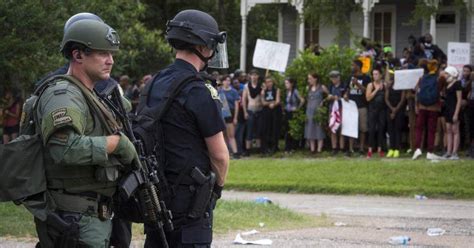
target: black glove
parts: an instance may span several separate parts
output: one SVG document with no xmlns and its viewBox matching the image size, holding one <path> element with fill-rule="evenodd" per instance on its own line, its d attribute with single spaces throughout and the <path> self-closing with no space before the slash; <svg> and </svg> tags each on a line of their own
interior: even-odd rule
<svg viewBox="0 0 474 248">
<path fill-rule="evenodd" d="M 216 184 L 215 183 L 213 190 L 213 197 L 217 198 L 215 199 L 220 199 L 222 194 L 223 187 Z"/>
</svg>

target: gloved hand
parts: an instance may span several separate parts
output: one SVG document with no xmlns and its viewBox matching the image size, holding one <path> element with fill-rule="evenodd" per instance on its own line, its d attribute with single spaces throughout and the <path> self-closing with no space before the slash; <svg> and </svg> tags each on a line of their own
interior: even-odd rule
<svg viewBox="0 0 474 248">
<path fill-rule="evenodd" d="M 133 144 L 128 138 L 128 137 L 122 134 L 121 133 L 119 142 L 116 148 L 112 154 L 117 156 L 120 162 L 124 165 L 128 165 L 136 163 L 137 163 L 138 160 L 139 162 L 138 155 Z"/>
<path fill-rule="evenodd" d="M 218 185 L 216 184 L 218 183 L 214 184 L 214 185 L 211 197 L 211 209 L 215 209 L 217 202 L 217 200 L 221 198 L 223 187 Z"/>
<path fill-rule="evenodd" d="M 218 185 L 217 182 L 214 186 L 213 191 L 213 197 L 217 198 L 215 199 L 220 199 L 222 194 L 223 187 Z"/>
</svg>

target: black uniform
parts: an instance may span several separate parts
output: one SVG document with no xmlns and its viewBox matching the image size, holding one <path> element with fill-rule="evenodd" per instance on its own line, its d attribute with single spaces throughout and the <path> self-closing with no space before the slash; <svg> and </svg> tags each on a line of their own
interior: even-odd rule
<svg viewBox="0 0 474 248">
<path fill-rule="evenodd" d="M 209 206 L 208 210 L 201 218 L 191 219 L 187 216 L 189 211 L 192 206 L 195 189 L 195 181 L 189 176 L 193 166 L 198 168 L 207 176 L 211 171 L 210 160 L 205 139 L 225 130 L 225 125 L 222 119 L 219 98 L 214 88 L 203 81 L 198 80 L 187 83 L 179 93 L 162 119 L 161 123 L 163 130 L 166 163 L 164 167 L 165 176 L 174 194 L 166 198 L 167 207 L 172 211 L 175 231 L 165 233 L 170 247 L 209 247 L 212 240 L 212 210 L 214 206 Z M 164 103 L 164 96 L 173 80 L 184 73 L 199 73 L 191 64 L 183 60 L 177 59 L 174 63 L 162 71 L 151 84 L 149 103 L 150 108 Z M 160 247 L 161 243 L 158 233 L 151 226 L 146 226 L 146 236 L 145 247 Z"/>
</svg>

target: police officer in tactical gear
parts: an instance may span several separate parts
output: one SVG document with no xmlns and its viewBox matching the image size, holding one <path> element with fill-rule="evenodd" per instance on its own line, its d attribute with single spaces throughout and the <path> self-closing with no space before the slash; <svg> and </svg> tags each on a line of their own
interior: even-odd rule
<svg viewBox="0 0 474 248">
<path fill-rule="evenodd" d="M 109 79 L 114 62 L 112 53 L 119 50 L 119 38 L 115 30 L 100 20 L 83 19 L 72 23 L 65 31 L 61 45 L 61 52 L 69 61 L 69 68 L 65 76 L 48 82 L 48 86 L 39 98 L 36 114 L 44 146 L 47 188 L 46 197 L 52 202 L 50 211 L 61 217 L 63 221 L 69 223 L 70 230 L 64 230 L 50 222 L 34 218 L 41 247 L 108 247 L 112 226 L 111 220 L 113 203 L 111 198 L 115 192 L 123 170 L 133 163 L 138 163 L 138 156 L 133 145 L 126 136 L 119 134 L 120 126 L 109 109 L 101 102 L 93 90 L 97 81 Z"/>
<path fill-rule="evenodd" d="M 123 247 L 129 247 L 131 242 L 131 222 L 119 219 L 117 215 L 114 215 L 113 221 L 113 227 L 111 236 L 110 241 L 110 246 Z M 111 90 L 119 84 L 110 76 L 107 80 L 101 80 L 95 83 L 95 89 L 97 93 L 103 97 L 107 97 Z M 74 15 L 69 18 L 66 22 L 64 26 L 64 33 L 66 33 L 70 26 L 74 23 L 81 20 L 94 20 L 104 22 L 100 17 L 92 13 L 86 12 L 82 12 Z M 57 75 L 62 75 L 66 74 L 69 68 L 69 62 L 63 66 L 39 80 L 35 85 L 39 86 L 44 82 L 49 79 Z M 121 98 L 124 104 L 127 111 L 131 110 L 131 103 L 125 98 Z"/>
<path fill-rule="evenodd" d="M 217 92 L 211 85 L 198 75 L 210 64 L 225 64 L 226 54 L 224 47 L 226 36 L 225 32 L 219 32 L 218 25 L 213 17 L 206 13 L 196 10 L 185 10 L 180 12 L 171 20 L 167 24 L 167 39 L 169 43 L 176 51 L 176 61 L 161 71 L 148 86 L 148 99 L 142 98 L 138 110 L 138 115 L 143 114 L 141 106 L 146 105 L 150 107 L 163 105 L 169 96 L 168 91 L 180 76 L 184 74 L 196 75 L 196 79 L 187 82 L 172 101 L 169 109 L 164 115 L 160 122 L 162 126 L 163 140 L 156 140 L 157 145 L 164 147 L 164 154 L 158 154 L 165 157 L 164 176 L 170 189 L 161 192 L 170 192 L 165 198 L 166 205 L 172 211 L 174 230 L 166 232 L 166 237 L 170 247 L 210 247 L 212 240 L 213 209 L 216 201 L 220 196 L 226 177 L 229 161 L 229 154 L 222 134 L 225 127 L 221 114 Z M 146 226 L 146 236 L 145 247 L 158 247 L 162 244 L 159 235 L 153 227 Z M 212 197 L 208 198 L 208 194 L 202 193 L 203 189 L 212 191 Z M 212 187 L 205 187 L 207 183 L 212 183 Z"/>
</svg>

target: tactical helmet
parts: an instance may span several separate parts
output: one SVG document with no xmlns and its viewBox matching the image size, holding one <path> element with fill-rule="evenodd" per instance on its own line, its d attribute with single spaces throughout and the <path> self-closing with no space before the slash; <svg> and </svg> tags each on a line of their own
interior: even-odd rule
<svg viewBox="0 0 474 248">
<path fill-rule="evenodd" d="M 226 32 L 219 32 L 218 24 L 213 17 L 206 13 L 198 10 L 185 10 L 180 12 L 171 20 L 167 24 L 166 37 L 168 41 L 174 48 L 181 49 L 186 48 L 182 45 L 203 45 L 212 50 L 216 50 L 218 44 L 226 41 Z"/>
<path fill-rule="evenodd" d="M 88 48 L 96 50 L 114 51 L 118 51 L 120 42 L 118 34 L 115 30 L 105 23 L 100 21 L 94 20 L 80 20 L 71 24 L 64 34 L 62 42 L 61 43 L 60 50 L 63 54 L 70 43 L 78 43 L 83 45 Z"/>
<path fill-rule="evenodd" d="M 74 23 L 81 20 L 96 20 L 102 22 L 104 22 L 100 17 L 94 14 L 87 12 L 80 12 L 82 13 L 78 13 L 70 17 L 67 21 L 64 26 L 64 34 L 68 28 Z"/>
</svg>

